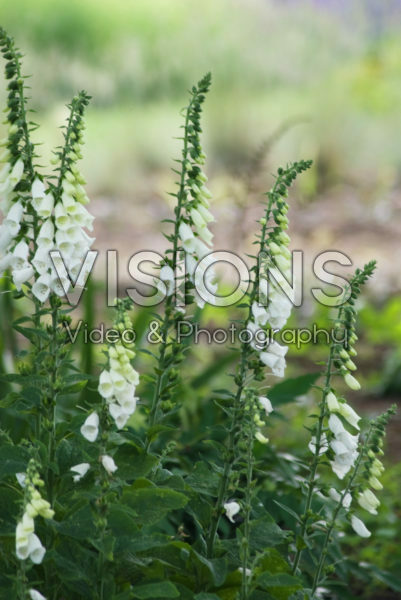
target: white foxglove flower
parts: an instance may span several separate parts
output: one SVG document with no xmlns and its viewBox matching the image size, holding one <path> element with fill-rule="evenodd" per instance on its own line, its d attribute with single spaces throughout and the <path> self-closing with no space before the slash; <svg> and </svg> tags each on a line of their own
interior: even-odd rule
<svg viewBox="0 0 401 600">
<path fill-rule="evenodd" d="M 358 497 L 358 502 L 360 506 L 372 514 L 377 516 L 377 508 L 380 506 L 380 502 L 372 491 L 367 489 L 360 493 Z"/>
<path fill-rule="evenodd" d="M 50 274 L 44 273 L 38 277 L 32 286 L 32 294 L 42 303 L 46 302 L 50 294 L 51 289 L 50 287 L 51 279 Z"/>
<path fill-rule="evenodd" d="M 21 200 L 17 202 L 13 203 L 5 219 L 4 220 L 3 224 L 10 234 L 14 237 L 16 236 L 20 229 L 20 223 L 24 212 L 24 208 Z"/>
<path fill-rule="evenodd" d="M 25 487 L 26 483 L 25 484 L 26 478 L 26 473 L 22 472 L 18 472 L 20 473 L 16 473 L 16 478 L 20 486 L 23 488 Z"/>
<path fill-rule="evenodd" d="M 17 270 L 13 270 L 12 273 L 13 281 L 18 291 L 20 291 L 22 285 L 31 279 L 34 274 L 34 270 L 32 266 L 28 263 L 22 268 Z"/>
<path fill-rule="evenodd" d="M 233 523 L 235 522 L 234 520 L 235 514 L 236 516 L 239 512 L 241 507 L 240 506 L 236 501 L 231 501 L 229 502 L 224 504 L 224 509 L 226 513 L 227 518 Z"/>
<path fill-rule="evenodd" d="M 174 272 L 172 268 L 168 265 L 164 265 L 160 270 L 159 276 L 161 280 L 162 281 L 163 281 L 166 287 L 167 291 L 167 296 L 171 296 L 174 292 L 175 282 Z"/>
<path fill-rule="evenodd" d="M 124 410 L 124 408 L 120 404 L 114 403 L 110 403 L 108 409 L 109 407 L 109 412 L 112 418 L 113 418 L 118 429 L 122 429 L 126 424 L 130 416 L 130 414 Z"/>
<path fill-rule="evenodd" d="M 330 412 L 335 412 L 339 410 L 339 403 L 335 395 L 331 390 L 327 395 L 326 398 L 327 405 Z"/>
<path fill-rule="evenodd" d="M 32 588 L 29 591 L 30 599 L 33 600 L 46 600 L 46 598 L 38 591 Z"/>
<path fill-rule="evenodd" d="M 330 431 L 336 436 L 340 433 L 344 432 L 345 430 L 341 420 L 335 415 L 331 413 L 328 423 Z"/>
<path fill-rule="evenodd" d="M 11 265 L 12 269 L 18 270 L 25 267 L 28 259 L 29 253 L 29 245 L 24 241 L 20 241 L 15 247 L 12 254 Z"/>
<path fill-rule="evenodd" d="M 22 518 L 21 524 L 22 526 L 22 532 L 27 536 L 34 532 L 34 521 L 32 517 L 28 514 L 25 512 Z"/>
<path fill-rule="evenodd" d="M 12 241 L 14 236 L 13 235 L 5 225 L 4 222 L 0 227 L 0 252 L 4 252 L 9 245 L 11 241 Z"/>
<path fill-rule="evenodd" d="M 46 550 L 41 543 L 40 539 L 39 539 L 35 533 L 31 533 L 29 537 L 28 546 L 28 553 L 29 557 L 34 564 L 41 564 L 43 560 Z"/>
<path fill-rule="evenodd" d="M 266 397 L 260 396 L 258 399 L 259 403 L 266 413 L 266 415 L 269 415 L 274 410 L 270 400 Z"/>
<path fill-rule="evenodd" d="M 114 389 L 113 386 L 113 382 L 109 371 L 105 370 L 101 372 L 99 379 L 99 384 L 98 389 L 99 393 L 103 398 L 107 399 L 112 397 Z"/>
<path fill-rule="evenodd" d="M 377 491 L 379 491 L 383 489 L 383 486 L 377 478 L 378 477 L 371 476 L 369 480 L 369 485 L 374 489 Z"/>
<path fill-rule="evenodd" d="M 344 380 L 350 389 L 355 390 L 355 391 L 360 390 L 361 387 L 359 382 L 350 373 L 346 373 L 344 377 Z"/>
<path fill-rule="evenodd" d="M 191 254 L 196 251 L 196 239 L 189 225 L 183 222 L 179 225 L 179 235 L 182 242 L 182 245 L 185 251 Z"/>
<path fill-rule="evenodd" d="M 212 222 L 216 220 L 215 219 L 213 215 L 202 203 L 197 206 L 197 210 L 200 214 L 206 223 Z"/>
<path fill-rule="evenodd" d="M 15 164 L 9 176 L 9 181 L 13 189 L 21 179 L 23 174 L 24 169 L 24 165 L 23 161 L 20 157 Z"/>
<path fill-rule="evenodd" d="M 262 434 L 261 431 L 256 431 L 255 435 L 255 439 L 261 443 L 262 444 L 267 444 L 269 441 L 269 439 Z"/>
<path fill-rule="evenodd" d="M 265 307 L 261 306 L 256 302 L 253 302 L 252 307 L 252 313 L 256 324 L 262 326 L 266 324 L 268 319 L 268 312 Z"/>
<path fill-rule="evenodd" d="M 64 230 L 68 229 L 71 226 L 72 222 L 71 218 L 68 214 L 65 208 L 62 203 L 58 203 L 55 208 L 54 212 L 55 216 L 55 222 L 57 229 Z"/>
<path fill-rule="evenodd" d="M 342 495 L 342 491 L 341 494 L 336 490 L 334 488 L 330 488 L 329 492 L 329 496 L 336 502 L 340 502 Z M 352 495 L 348 492 L 347 492 L 344 497 L 342 501 L 342 506 L 345 508 L 349 508 L 352 502 Z"/>
<path fill-rule="evenodd" d="M 79 482 L 86 474 L 90 468 L 90 464 L 88 463 L 81 463 L 71 467 L 69 470 L 77 474 L 73 475 L 73 481 L 75 482 Z"/>
<path fill-rule="evenodd" d="M 37 243 L 39 247 L 43 248 L 52 249 L 54 246 L 54 227 L 53 223 L 51 219 L 47 219 L 43 224 L 39 232 L 37 239 Z"/>
<path fill-rule="evenodd" d="M 320 441 L 319 456 L 323 455 L 328 449 L 328 444 L 327 437 L 325 433 L 321 433 Z M 314 454 L 316 453 L 316 436 L 312 436 L 311 440 L 308 445 L 309 450 Z"/>
<path fill-rule="evenodd" d="M 31 190 L 32 198 L 34 199 L 38 198 L 42 198 L 46 195 L 45 187 L 42 181 L 37 177 L 36 177 L 33 182 Z"/>
<path fill-rule="evenodd" d="M 126 381 L 120 372 L 119 372 L 112 370 L 111 372 L 110 370 L 110 375 L 113 387 L 114 392 L 117 393 L 120 391 L 123 391 L 126 387 Z M 121 371 L 125 373 L 128 368 L 130 372 L 132 368 L 127 362 L 123 367 L 122 365 Z"/>
<path fill-rule="evenodd" d="M 367 538 L 371 536 L 371 532 L 367 529 L 365 525 L 359 518 L 354 515 L 352 515 L 351 520 L 351 525 L 354 530 L 360 537 Z"/>
<path fill-rule="evenodd" d="M 51 267 L 51 259 L 49 253 L 49 249 L 39 246 L 32 261 L 32 264 L 37 272 L 42 275 L 47 273 Z"/>
<path fill-rule="evenodd" d="M 29 553 L 29 536 L 24 532 L 22 526 L 21 522 L 17 524 L 16 531 L 16 554 L 19 560 L 27 560 Z"/>
<path fill-rule="evenodd" d="M 92 412 L 85 421 L 83 425 L 80 429 L 81 433 L 88 441 L 93 442 L 95 441 L 98 435 L 99 431 L 99 417 L 96 412 Z"/>
<path fill-rule="evenodd" d="M 68 292 L 71 286 L 71 280 L 66 277 L 61 277 L 56 273 L 54 271 L 50 281 L 50 286 L 52 290 L 57 296 L 61 297 L 65 296 Z"/>
<path fill-rule="evenodd" d="M 118 468 L 113 459 L 113 458 L 108 455 L 104 455 L 101 457 L 101 461 L 103 466 L 108 473 L 110 475 L 114 473 L 117 469 Z"/>
<path fill-rule="evenodd" d="M 281 346 L 277 342 L 273 341 L 269 345 L 265 351 L 260 353 L 260 360 L 273 371 L 271 372 L 278 377 L 283 377 L 285 369 L 286 362 L 284 357 L 288 350 L 288 347 Z"/>
<path fill-rule="evenodd" d="M 346 403 L 339 403 L 338 413 L 350 424 L 350 425 L 359 430 L 360 428 L 358 424 L 361 418 L 355 411 L 353 408 Z"/>
<path fill-rule="evenodd" d="M 247 576 L 251 576 L 252 574 L 252 573 L 251 569 L 247 568 L 245 568 L 245 575 Z M 238 567 L 238 571 L 241 573 L 243 573 L 243 569 L 242 567 Z"/>
</svg>

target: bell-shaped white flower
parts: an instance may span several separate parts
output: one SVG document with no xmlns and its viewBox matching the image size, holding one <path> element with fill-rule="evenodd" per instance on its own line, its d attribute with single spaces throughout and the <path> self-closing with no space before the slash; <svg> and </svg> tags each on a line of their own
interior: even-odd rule
<svg viewBox="0 0 401 600">
<path fill-rule="evenodd" d="M 84 423 L 80 429 L 82 435 L 90 442 L 94 442 L 98 436 L 99 430 L 99 417 L 96 412 L 92 412 L 86 419 Z"/>
<path fill-rule="evenodd" d="M 25 488 L 26 484 L 26 473 L 24 472 L 18 472 L 20 473 L 16 473 L 16 478 L 19 484 L 22 488 Z"/>
<path fill-rule="evenodd" d="M 40 179 L 39 177 L 36 177 L 33 182 L 31 190 L 32 198 L 34 199 L 38 198 L 42 198 L 45 196 L 46 192 L 45 187 L 43 183 Z"/>
<path fill-rule="evenodd" d="M 174 292 L 175 284 L 175 278 L 173 269 L 169 265 L 164 265 L 160 270 L 159 277 L 161 281 L 165 284 L 167 292 L 167 296 L 171 296 Z"/>
<path fill-rule="evenodd" d="M 105 370 L 101 372 L 99 379 L 99 384 L 98 389 L 99 393 L 103 398 L 107 399 L 112 397 L 114 392 L 113 383 L 111 376 L 109 371 Z"/>
<path fill-rule="evenodd" d="M 269 415 L 274 410 L 270 400 L 267 397 L 261 396 L 258 399 L 258 401 L 261 406 L 265 411 L 266 415 Z"/>
<path fill-rule="evenodd" d="M 51 219 L 47 219 L 43 224 L 39 232 L 37 239 L 37 243 L 39 247 L 48 249 L 52 249 L 54 246 L 54 227 L 53 223 Z"/>
<path fill-rule="evenodd" d="M 29 537 L 28 547 L 28 551 L 29 557 L 34 564 L 41 564 L 45 555 L 46 551 L 37 535 L 32 532 Z"/>
<path fill-rule="evenodd" d="M 265 437 L 261 431 L 257 430 L 255 433 L 255 439 L 261 443 L 262 444 L 268 444 L 269 440 L 266 436 Z"/>
<path fill-rule="evenodd" d="M 30 280 L 34 274 L 34 270 L 32 266 L 27 263 L 22 268 L 17 270 L 13 270 L 12 273 L 13 281 L 18 291 L 20 291 L 23 284 Z"/>
<path fill-rule="evenodd" d="M 360 390 L 361 387 L 359 382 L 356 379 L 356 378 L 349 373 L 345 373 L 344 380 L 348 387 L 353 390 L 356 391 Z"/>
<path fill-rule="evenodd" d="M 34 521 L 32 517 L 28 514 L 25 512 L 22 518 L 21 524 L 23 533 L 28 536 L 29 535 L 34 532 Z"/>
<path fill-rule="evenodd" d="M 39 216 L 44 219 L 48 219 L 52 214 L 54 206 L 54 199 L 53 195 L 49 192 L 45 196 L 36 198 L 33 202 L 34 209 Z"/>
<path fill-rule="evenodd" d="M 224 504 L 224 509 L 226 513 L 227 518 L 233 523 L 235 522 L 234 517 L 239 513 L 241 508 L 238 502 L 237 502 L 233 500 Z"/>
<path fill-rule="evenodd" d="M 339 410 L 339 403 L 335 395 L 331 390 L 326 396 L 326 400 L 327 406 L 330 412 L 335 412 Z"/>
<path fill-rule="evenodd" d="M 73 218 L 74 223 L 91 231 L 93 230 L 93 222 L 94 218 L 83 205 L 78 203 L 74 211 Z"/>
<path fill-rule="evenodd" d="M 32 294 L 42 303 L 46 302 L 50 294 L 51 290 L 50 286 L 51 282 L 51 277 L 49 273 L 44 273 L 38 277 L 32 286 Z"/>
<path fill-rule="evenodd" d="M 110 475 L 114 473 L 117 469 L 118 468 L 113 459 L 113 458 L 108 455 L 104 455 L 101 457 L 101 461 L 103 466 L 108 473 Z"/>
<path fill-rule="evenodd" d="M 18 522 L 16 529 L 16 554 L 19 560 L 27 560 L 29 553 L 29 535 L 26 534 L 24 530 L 21 522 Z"/>
<path fill-rule="evenodd" d="M 109 408 L 109 412 L 112 418 L 113 418 L 118 429 L 122 429 L 126 424 L 130 416 L 130 414 L 126 412 L 120 404 L 114 403 L 110 403 L 108 407 Z"/>
<path fill-rule="evenodd" d="M 338 491 L 333 488 L 330 488 L 329 493 L 330 498 L 332 498 L 335 502 L 339 503 L 341 500 L 343 493 L 343 492 L 339 493 Z M 349 508 L 352 502 L 352 495 L 348 492 L 347 492 L 344 497 L 342 501 L 342 506 L 345 508 Z"/>
<path fill-rule="evenodd" d="M 213 215 L 202 203 L 197 206 L 197 210 L 200 214 L 205 222 L 207 223 L 215 221 L 215 219 Z"/>
<path fill-rule="evenodd" d="M 334 414 L 331 414 L 329 418 L 328 424 L 329 426 L 330 431 L 336 436 L 340 433 L 344 432 L 345 430 L 341 420 Z"/>
<path fill-rule="evenodd" d="M 80 463 L 78 464 L 73 466 L 69 469 L 74 473 L 76 473 L 73 477 L 73 481 L 75 482 L 79 482 L 86 474 L 90 468 L 90 464 L 88 463 Z"/>
<path fill-rule="evenodd" d="M 359 494 L 358 498 L 358 502 L 360 506 L 372 514 L 377 516 L 377 509 L 380 504 L 380 502 L 372 491 L 366 488 L 362 493 Z"/>
<path fill-rule="evenodd" d="M 322 433 L 320 437 L 320 441 L 319 456 L 323 455 L 328 449 L 328 442 L 327 437 L 325 433 Z M 316 436 L 312 436 L 311 440 L 308 445 L 309 450 L 314 454 L 316 453 Z"/>
<path fill-rule="evenodd" d="M 0 227 L 0 252 L 4 252 L 8 247 L 14 236 L 13 235 L 5 225 L 4 222 Z"/>
<path fill-rule="evenodd" d="M 12 253 L 11 265 L 12 269 L 18 270 L 25 268 L 28 259 L 29 253 L 29 248 L 28 244 L 24 241 L 20 241 L 15 247 Z"/>
<path fill-rule="evenodd" d="M 256 302 L 253 302 L 252 307 L 252 313 L 256 324 L 262 326 L 266 324 L 269 316 L 267 309 L 265 307 L 261 306 Z"/>
<path fill-rule="evenodd" d="M 20 224 L 24 211 L 24 207 L 21 200 L 13 203 L 9 211 L 4 220 L 3 224 L 10 234 L 14 237 L 16 236 L 20 229 Z"/>
<path fill-rule="evenodd" d="M 33 600 L 46 600 L 46 599 L 39 591 L 32 588 L 29 591 L 30 599 Z"/>
<path fill-rule="evenodd" d="M 383 485 L 381 483 L 377 478 L 378 477 L 371 476 L 369 479 L 369 485 L 374 489 L 377 491 L 379 491 L 383 489 Z"/>
<path fill-rule="evenodd" d="M 273 374 L 279 377 L 283 377 L 285 369 L 286 363 L 284 357 L 288 350 L 288 347 L 281 346 L 281 345 L 274 341 L 269 344 L 269 345 L 265 351 L 260 354 L 260 360 L 267 366 L 271 369 Z"/>
<path fill-rule="evenodd" d="M 339 403 L 338 413 L 352 426 L 358 430 L 360 429 L 359 424 L 358 424 L 361 418 L 355 411 L 353 408 L 346 403 Z"/>
<path fill-rule="evenodd" d="M 72 220 L 70 216 L 67 212 L 63 204 L 61 203 L 56 204 L 54 212 L 55 216 L 55 220 L 56 228 L 62 230 L 67 230 L 72 224 Z"/>
<path fill-rule="evenodd" d="M 354 515 L 352 515 L 351 520 L 351 525 L 353 529 L 360 537 L 367 538 L 371 536 L 371 532 L 367 529 L 365 525 L 359 518 Z"/>
<path fill-rule="evenodd" d="M 11 185 L 12 189 L 17 185 L 21 179 L 23 174 L 24 168 L 24 164 L 23 159 L 19 158 L 14 165 L 9 176 L 9 181 Z"/>
</svg>

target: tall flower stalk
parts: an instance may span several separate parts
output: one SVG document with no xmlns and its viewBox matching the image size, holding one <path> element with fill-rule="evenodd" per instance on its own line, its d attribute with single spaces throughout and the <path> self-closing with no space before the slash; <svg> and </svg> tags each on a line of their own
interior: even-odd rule
<svg viewBox="0 0 401 600">
<path fill-rule="evenodd" d="M 289 316 L 288 306 L 291 301 L 272 283 L 270 293 L 268 274 L 271 267 L 278 267 L 283 277 L 290 275 L 290 254 L 288 248 L 289 238 L 286 232 L 288 221 L 286 214 L 288 210 L 286 199 L 290 187 L 298 174 L 311 167 L 311 161 L 300 161 L 278 171 L 274 186 L 267 194 L 268 200 L 264 216 L 261 220 L 261 232 L 256 243 L 258 247 L 258 254 L 254 257 L 255 263 L 251 269 L 253 276 L 247 296 L 247 315 L 243 322 L 243 330 L 248 331 L 248 338 L 241 343 L 240 349 L 239 364 L 234 379 L 237 391 L 229 396 L 232 406 L 228 408 L 230 415 L 230 422 L 223 470 L 220 480 L 217 498 L 206 539 L 208 557 L 213 556 L 216 535 L 224 504 L 227 502 L 227 494 L 233 468 L 236 462 L 236 442 L 239 432 L 241 403 L 247 387 L 254 378 L 257 382 L 264 379 L 264 369 L 267 365 L 276 376 L 284 377 L 286 348 L 273 340 L 268 343 L 267 327 L 282 328 Z M 263 305 L 257 303 L 261 295 L 263 299 Z M 274 225 L 269 222 L 273 217 Z"/>
<path fill-rule="evenodd" d="M 360 418 L 345 400 L 338 401 L 332 387 L 332 377 L 337 374 L 343 376 L 345 382 L 351 389 L 356 390 L 360 389 L 360 384 L 351 373 L 356 367 L 351 358 L 356 355 L 354 344 L 357 339 L 355 331 L 355 302 L 360 292 L 360 288 L 372 274 L 375 268 L 375 261 L 366 264 L 363 270 L 357 269 L 354 276 L 344 294 L 346 298 L 338 309 L 338 315 L 334 324 L 333 335 L 326 367 L 324 385 L 321 389 L 322 397 L 320 402 L 318 419 L 313 431 L 313 435 L 309 447 L 313 454 L 313 458 L 306 486 L 306 500 L 304 509 L 301 519 L 301 526 L 297 539 L 297 546 L 292 569 L 296 574 L 305 544 L 305 537 L 311 514 L 312 503 L 317 484 L 316 477 L 319 465 L 322 459 L 327 452 L 334 457 L 330 464 L 335 474 L 341 479 L 353 468 L 358 457 L 358 444 L 359 434 L 353 436 L 344 427 L 340 415 L 355 430 L 359 431 L 358 423 Z"/>
<path fill-rule="evenodd" d="M 166 237 L 173 247 L 168 249 L 160 267 L 160 280 L 167 295 L 165 303 L 163 317 L 159 317 L 158 337 L 160 345 L 154 377 L 152 402 L 149 411 L 149 430 L 147 444 L 148 449 L 153 441 L 154 427 L 173 406 L 171 400 L 172 392 L 178 380 L 178 367 L 185 357 L 176 337 L 177 324 L 185 311 L 185 306 L 192 303 L 194 299 L 190 292 L 194 289 L 193 277 L 197 259 L 202 258 L 211 251 L 206 244 L 210 245 L 213 237 L 208 228 L 208 223 L 214 220 L 208 209 L 211 195 L 205 185 L 207 178 L 201 168 L 205 161 L 205 156 L 200 142 L 202 105 L 211 83 L 211 77 L 208 73 L 198 84 L 191 89 L 189 103 L 184 112 L 185 116 L 182 139 L 183 145 L 181 159 L 177 161 L 181 169 L 173 171 L 179 176 L 178 191 L 172 195 L 178 200 L 175 209 L 174 232 Z M 186 268 L 184 274 L 178 272 L 181 255 L 185 260 Z"/>
</svg>

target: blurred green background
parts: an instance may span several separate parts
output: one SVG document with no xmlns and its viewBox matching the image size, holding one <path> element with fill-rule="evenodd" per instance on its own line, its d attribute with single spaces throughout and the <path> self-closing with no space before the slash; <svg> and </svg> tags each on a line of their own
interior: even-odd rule
<svg viewBox="0 0 401 600">
<path fill-rule="evenodd" d="M 292 325 L 327 324 L 328 314 L 313 302 L 308 285 L 315 283 L 310 261 L 323 250 L 336 249 L 348 254 L 356 266 L 377 257 L 379 269 L 361 304 L 360 366 L 363 392 L 353 399 L 356 407 L 368 418 L 381 412 L 401 396 L 401 35 L 401 0 L 147 0 L 0 0 L 1 22 L 25 53 L 25 72 L 31 75 L 31 104 L 41 128 L 34 134 L 45 165 L 62 136 L 59 129 L 66 116 L 65 105 L 78 89 L 84 88 L 94 97 L 87 114 L 86 148 L 82 167 L 95 216 L 96 249 L 100 251 L 94 282 L 96 302 L 86 294 L 86 317 L 96 324 L 105 317 L 103 288 L 106 248 L 120 251 L 120 286 L 123 294 L 129 282 L 126 261 L 136 250 L 165 249 L 160 220 L 171 217 L 172 199 L 167 193 L 174 190 L 173 158 L 179 156 L 180 108 L 186 104 L 188 87 L 212 70 L 213 84 L 205 106 L 203 143 L 208 156 L 206 170 L 214 199 L 212 208 L 219 221 L 214 227 L 216 248 L 233 250 L 243 256 L 249 250 L 264 194 L 272 182 L 272 172 L 281 164 L 301 158 L 313 158 L 315 167 L 301 178 L 290 200 L 292 247 L 305 251 L 305 304 L 295 311 Z M 390 428 L 388 451 L 388 487 L 378 540 L 368 545 L 351 539 L 356 561 L 379 562 L 381 568 L 397 573 L 401 567 L 401 552 L 395 541 L 401 536 L 400 465 L 401 450 L 400 417 L 396 417 Z M 194 398 L 202 398 L 208 385 L 217 385 L 228 368 L 227 348 L 195 348 L 191 366 Z M 325 356 L 321 347 L 307 347 L 289 352 L 289 375 L 317 369 L 315 362 Z M 306 398 L 286 411 L 300 427 L 291 444 L 305 438 L 304 419 L 313 399 Z M 229 316 L 224 309 L 207 309 L 203 320 L 215 326 L 226 326 Z M 15 342 L 8 328 L 9 317 L 1 319 L 5 367 Z M 377 582 L 359 596 L 387 598 Z M 3 294 L 1 312 L 10 317 L 13 308 Z M 285 430 L 277 435 L 277 448 L 286 451 Z M 94 367 L 86 346 L 82 362 L 89 371 Z M 144 330 L 144 313 L 139 313 L 138 322 Z M 206 370 L 213 357 L 214 370 Z M 0 93 L 4 105 L 4 84 Z"/>
</svg>

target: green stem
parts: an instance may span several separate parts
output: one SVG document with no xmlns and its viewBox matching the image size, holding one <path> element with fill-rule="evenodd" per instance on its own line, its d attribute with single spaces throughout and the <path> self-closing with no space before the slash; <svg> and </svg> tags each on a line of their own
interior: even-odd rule
<svg viewBox="0 0 401 600">
<path fill-rule="evenodd" d="M 334 351 L 334 345 L 331 344 L 329 358 L 327 362 L 325 380 L 325 384 L 322 395 L 322 400 L 320 406 L 320 411 L 315 443 L 315 452 L 312 465 L 309 476 L 307 486 L 308 492 L 304 512 L 301 518 L 302 524 L 300 535 L 302 541 L 305 535 L 309 518 L 309 514 L 312 504 L 313 494 L 315 487 L 315 479 L 320 458 L 321 441 L 322 435 L 323 423 L 326 412 L 326 398 L 331 389 L 330 386 L 332 371 L 332 367 Z M 302 554 L 303 549 L 299 547 L 296 552 L 292 569 L 292 573 L 295 574 L 297 570 Z"/>
<path fill-rule="evenodd" d="M 332 532 L 335 526 L 337 517 L 342 507 L 345 496 L 349 493 L 352 488 L 353 483 L 356 478 L 365 455 L 365 453 L 371 432 L 371 426 L 370 428 L 364 446 L 361 450 L 351 477 L 350 478 L 347 485 L 343 491 L 340 499 L 335 509 L 329 526 L 327 530 L 322 550 L 321 551 L 318 566 L 314 578 L 312 589 L 312 600 L 319 584 L 322 570 L 327 556 L 327 552 Z"/>
<path fill-rule="evenodd" d="M 242 545 L 242 571 L 241 600 L 247 600 L 249 591 L 248 592 L 249 575 L 248 577 L 247 572 L 249 557 L 250 525 L 250 523 L 252 493 L 253 467 L 254 463 L 253 448 L 253 444 L 255 429 L 253 416 L 254 412 L 252 410 L 252 417 L 247 449 L 247 458 L 245 500 Z"/>
<path fill-rule="evenodd" d="M 251 351 L 248 342 L 241 343 L 239 373 L 236 379 L 237 385 L 237 390 L 234 402 L 232 420 L 229 433 L 228 444 L 222 477 L 221 476 L 217 499 L 214 509 L 207 537 L 207 554 L 209 558 L 213 556 L 214 552 L 214 543 L 219 524 L 232 470 L 232 464 L 234 457 L 235 435 L 237 424 L 238 411 L 241 398 L 245 385 L 246 378 L 248 370 L 248 356 Z M 259 248 L 259 255 L 265 252 L 266 246 L 266 239 L 267 229 L 274 201 L 273 197 L 276 190 L 280 183 L 280 176 L 274 184 L 265 213 L 265 219 L 262 227 Z M 252 319 L 252 305 L 256 298 L 259 290 L 260 274 L 258 265 L 256 269 L 254 280 L 249 298 L 249 302 L 248 315 L 244 322 L 244 327 Z"/>
<path fill-rule="evenodd" d="M 149 426 L 153 427 L 157 421 L 157 417 L 160 400 L 160 394 L 164 377 L 167 374 L 163 367 L 167 348 L 169 331 L 172 323 L 171 314 L 173 310 L 173 296 L 168 296 L 166 300 L 164 321 L 160 330 L 161 346 L 158 360 L 156 381 L 151 406 L 149 420 Z M 172 269 L 175 274 L 178 262 L 179 244 L 179 228 L 181 221 L 181 215 L 184 201 L 186 197 L 185 192 L 185 185 L 187 173 L 186 163 L 188 155 L 188 131 L 190 110 L 193 103 L 193 98 L 187 107 L 184 127 L 184 131 L 180 181 L 177 196 L 177 205 L 175 211 L 175 222 L 173 238 L 172 261 Z M 148 438 L 146 445 L 146 450 L 149 450 L 152 441 Z"/>
</svg>

